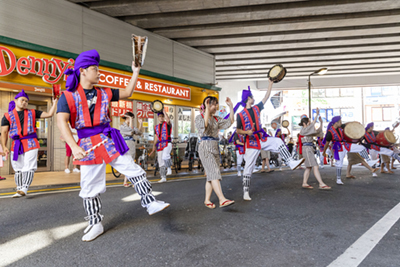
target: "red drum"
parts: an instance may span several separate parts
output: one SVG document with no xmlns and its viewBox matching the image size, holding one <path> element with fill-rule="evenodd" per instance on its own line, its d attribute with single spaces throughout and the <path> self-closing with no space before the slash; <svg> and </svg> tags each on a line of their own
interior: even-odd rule
<svg viewBox="0 0 400 267">
<path fill-rule="evenodd" d="M 394 132 L 388 131 L 390 130 L 386 130 L 384 131 L 379 133 L 376 137 L 376 143 L 381 146 L 386 146 L 386 147 L 390 146 L 395 143 L 396 143 L 396 138 L 393 133 Z"/>
<path fill-rule="evenodd" d="M 346 123 L 346 125 L 344 129 L 344 139 L 349 142 L 356 143 L 358 143 L 364 137 L 365 133 L 365 129 L 363 125 L 360 123 L 355 121 L 353 122 Z"/>
</svg>

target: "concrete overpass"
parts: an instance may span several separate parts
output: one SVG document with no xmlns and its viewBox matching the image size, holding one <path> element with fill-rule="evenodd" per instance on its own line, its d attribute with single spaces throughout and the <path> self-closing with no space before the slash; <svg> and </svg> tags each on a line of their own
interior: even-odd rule
<svg viewBox="0 0 400 267">
<path fill-rule="evenodd" d="M 328 67 L 329 71 L 323 79 L 329 83 L 320 86 L 335 86 L 377 84 L 398 84 L 400 71 L 400 1 L 396 0 L 312 0 L 308 1 L 302 0 L 166 0 L 133 1 L 123 0 L 117 1 L 103 0 L 68 0 L 104 14 L 117 18 L 134 25 L 214 55 L 216 60 L 216 81 L 220 83 L 234 81 L 259 81 L 262 88 L 269 68 L 276 63 L 282 63 L 288 70 L 287 78 L 276 87 L 293 88 L 306 86 L 306 79 L 309 74 L 322 67 Z"/>
</svg>

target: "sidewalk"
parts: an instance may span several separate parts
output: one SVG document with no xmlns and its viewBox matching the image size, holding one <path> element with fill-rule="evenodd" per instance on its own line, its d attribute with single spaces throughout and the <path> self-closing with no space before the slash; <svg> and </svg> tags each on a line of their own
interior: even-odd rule
<svg viewBox="0 0 400 267">
<path fill-rule="evenodd" d="M 64 186 L 80 186 L 80 173 L 72 173 L 72 172 L 68 174 L 63 171 L 59 171 L 57 172 L 36 172 L 29 190 L 41 189 L 46 188 Z M 196 178 L 203 177 L 203 173 L 196 169 L 190 172 L 186 170 L 179 171 L 177 175 L 173 170 L 173 174 L 167 177 L 167 180 L 173 179 L 186 178 Z M 0 180 L 0 193 L 11 192 L 15 190 L 15 186 L 14 175 L 5 175 L 6 180 Z M 110 174 L 106 174 L 106 180 L 107 184 L 116 184 L 120 183 L 122 187 L 124 177 L 122 174 L 119 178 L 115 178 L 113 174 Z M 148 171 L 147 174 L 148 179 L 152 182 L 156 182 L 160 179 L 159 172 L 154 177 L 154 171 Z M 221 174 L 231 173 L 235 170 L 231 169 L 227 169 L 225 170 L 221 169 Z"/>
</svg>

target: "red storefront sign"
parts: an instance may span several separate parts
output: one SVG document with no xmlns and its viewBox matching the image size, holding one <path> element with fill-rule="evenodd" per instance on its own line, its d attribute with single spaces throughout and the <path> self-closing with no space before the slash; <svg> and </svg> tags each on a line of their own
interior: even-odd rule
<svg viewBox="0 0 400 267">
<path fill-rule="evenodd" d="M 129 101 L 119 100 L 118 102 L 114 101 L 115 102 L 111 102 L 111 116 L 117 116 L 122 117 L 127 112 L 133 112 L 133 105 L 131 101 Z"/>
<path fill-rule="evenodd" d="M 60 59 L 54 58 L 49 59 L 43 58 L 37 58 L 33 56 L 21 57 L 17 59 L 15 55 L 10 49 L 6 47 L 0 46 L 0 76 L 6 76 L 10 74 L 15 70 L 21 75 L 35 74 L 36 75 L 42 77 L 43 81 L 50 84 L 54 84 L 58 82 L 63 76 L 64 71 L 69 67 L 67 66 L 73 65 L 74 61 L 73 59 L 68 59 L 68 61 L 64 61 Z"/>
<path fill-rule="evenodd" d="M 186 100 L 191 100 L 191 88 L 185 87 L 159 82 L 141 78 L 139 77 L 135 88 L 135 92 L 157 95 L 160 95 L 169 98 L 176 98 Z M 99 85 L 104 86 L 124 89 L 128 84 L 131 78 L 131 76 L 116 73 L 102 70 L 100 70 L 100 76 Z"/>
<path fill-rule="evenodd" d="M 151 110 L 151 104 L 149 103 L 137 102 L 137 118 L 146 118 L 152 119 L 154 118 L 154 114 Z"/>
</svg>

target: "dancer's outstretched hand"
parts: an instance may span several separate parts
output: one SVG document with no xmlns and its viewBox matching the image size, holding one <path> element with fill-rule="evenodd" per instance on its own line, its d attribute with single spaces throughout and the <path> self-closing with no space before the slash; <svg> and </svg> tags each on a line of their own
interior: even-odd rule
<svg viewBox="0 0 400 267">
<path fill-rule="evenodd" d="M 226 99 L 226 103 L 229 107 L 233 106 L 233 104 L 230 98 L 228 96 Z"/>
</svg>

